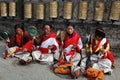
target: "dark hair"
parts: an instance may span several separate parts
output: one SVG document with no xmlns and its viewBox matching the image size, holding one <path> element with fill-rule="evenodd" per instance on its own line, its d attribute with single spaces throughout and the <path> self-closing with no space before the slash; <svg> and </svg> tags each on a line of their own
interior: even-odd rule
<svg viewBox="0 0 120 80">
<path fill-rule="evenodd" d="M 105 38 L 105 33 L 103 29 L 101 28 L 97 28 L 95 31 L 95 36 L 102 37 L 100 38 Z"/>
<path fill-rule="evenodd" d="M 44 29 L 45 25 L 49 25 L 51 30 L 53 28 L 52 24 L 48 23 L 45 23 L 43 26 Z"/>
<path fill-rule="evenodd" d="M 71 27 L 75 28 L 75 25 L 71 23 L 66 23 L 66 28 L 70 26 L 73 26 Z"/>
<path fill-rule="evenodd" d="M 17 28 L 21 28 L 24 32 L 24 24 L 16 24 L 14 28 L 16 30 Z"/>
</svg>

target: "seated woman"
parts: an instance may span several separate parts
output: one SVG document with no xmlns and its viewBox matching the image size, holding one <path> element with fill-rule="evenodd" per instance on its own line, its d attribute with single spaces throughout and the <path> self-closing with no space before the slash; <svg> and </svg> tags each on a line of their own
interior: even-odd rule
<svg viewBox="0 0 120 80">
<path fill-rule="evenodd" d="M 3 56 L 6 60 L 8 58 L 13 54 L 14 54 L 19 51 L 29 51 L 29 53 L 32 49 L 32 40 L 30 39 L 32 39 L 28 33 L 24 30 L 24 28 L 23 24 L 16 24 L 14 28 L 15 29 L 15 33 L 13 34 L 11 38 L 7 38 L 6 40 L 7 48 L 3 54 Z"/>
<path fill-rule="evenodd" d="M 110 45 L 108 40 L 105 36 L 105 33 L 103 29 L 101 28 L 97 28 L 95 32 L 95 36 L 92 40 L 92 47 L 91 45 L 92 49 L 92 55 L 90 57 L 91 62 L 92 60 L 96 62 L 94 63 L 93 63 L 92 67 L 95 68 L 99 69 L 104 71 L 104 73 L 111 72 L 112 72 L 111 66 L 112 67 L 114 63 L 114 58 L 112 52 L 110 50 Z M 84 61 L 85 63 L 85 58 L 82 62 L 81 67 L 83 64 Z"/>
<path fill-rule="evenodd" d="M 78 64 L 81 58 L 80 56 L 81 50 L 83 46 L 81 38 L 79 34 L 75 32 L 75 26 L 72 24 L 67 24 L 66 29 L 66 31 L 63 41 L 59 41 L 62 43 L 59 45 L 63 46 L 60 48 L 63 48 L 60 55 L 58 63 L 57 62 L 54 66 L 53 64 L 53 69 L 55 73 L 66 74 L 71 74 L 72 76 L 72 78 L 78 77 L 79 75 L 80 67 L 79 69 Z M 68 69 L 62 69 L 61 71 L 60 67 L 61 69 L 61 66 L 65 68 L 68 67 L 70 68 Z"/>
<path fill-rule="evenodd" d="M 58 61 L 59 53 L 59 46 L 56 39 L 56 35 L 52 30 L 52 26 L 49 24 L 45 24 L 44 26 L 44 30 L 43 34 L 39 37 L 40 41 L 36 39 L 34 40 L 41 43 L 38 44 L 37 42 L 38 46 L 39 44 L 38 50 L 33 51 L 32 54 L 34 60 L 36 60 L 46 62 L 53 62 L 53 58 L 57 59 Z"/>
</svg>

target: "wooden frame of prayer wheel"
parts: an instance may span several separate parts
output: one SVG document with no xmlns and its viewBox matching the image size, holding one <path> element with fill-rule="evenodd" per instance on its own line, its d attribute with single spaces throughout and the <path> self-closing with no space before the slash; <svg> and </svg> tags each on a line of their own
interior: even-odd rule
<svg viewBox="0 0 120 80">
<path fill-rule="evenodd" d="M 78 10 L 78 19 L 81 19 L 86 20 L 88 16 L 88 2 L 86 1 L 81 1 L 80 3 L 79 1 Z"/>
<path fill-rule="evenodd" d="M 30 19 L 31 17 L 32 19 L 32 3 L 30 2 L 26 2 L 24 5 L 24 18 Z"/>
<path fill-rule="evenodd" d="M 110 14 L 109 19 L 114 20 L 119 20 L 120 18 L 120 1 L 116 1 L 112 2 Z"/>
<path fill-rule="evenodd" d="M 36 19 L 44 19 L 44 11 L 45 7 L 43 3 L 38 3 L 36 6 Z"/>
<path fill-rule="evenodd" d="M 54 1 L 50 2 L 50 11 L 49 9 L 50 13 L 50 18 L 57 18 L 58 16 L 58 2 L 57 1 Z"/>
<path fill-rule="evenodd" d="M 104 2 L 99 2 L 101 1 L 97 2 L 96 1 L 94 12 L 94 20 L 97 21 L 103 21 L 105 9 L 105 5 Z"/>
<path fill-rule="evenodd" d="M 73 3 L 69 1 L 68 2 L 64 2 L 64 9 L 63 18 L 66 19 L 71 19 L 72 17 L 73 5 Z"/>
<path fill-rule="evenodd" d="M 7 10 L 7 3 L 5 2 L 0 2 L 0 13 L 1 11 L 0 15 L 3 17 L 7 17 L 7 13 L 8 15 Z"/>
<path fill-rule="evenodd" d="M 10 3 L 9 1 L 9 16 L 13 17 L 16 16 L 16 2 L 11 1 Z"/>
</svg>

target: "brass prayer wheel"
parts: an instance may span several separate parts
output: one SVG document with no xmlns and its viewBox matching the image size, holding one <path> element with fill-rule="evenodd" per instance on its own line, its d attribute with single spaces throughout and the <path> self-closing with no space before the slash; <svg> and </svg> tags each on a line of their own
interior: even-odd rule
<svg viewBox="0 0 120 80">
<path fill-rule="evenodd" d="M 2 17 L 6 17 L 7 15 L 7 3 L 5 2 L 1 2 L 0 5 L 0 9 L 1 15 Z"/>
<path fill-rule="evenodd" d="M 58 16 L 58 2 L 57 1 L 53 1 L 51 2 L 50 3 L 50 18 L 57 18 Z"/>
<path fill-rule="evenodd" d="M 32 18 L 32 3 L 30 2 L 26 2 L 24 5 L 24 18 Z"/>
<path fill-rule="evenodd" d="M 120 18 L 120 1 L 116 1 L 112 2 L 112 4 L 110 14 L 109 19 L 114 20 L 119 20 Z"/>
<path fill-rule="evenodd" d="M 94 20 L 97 21 L 103 21 L 104 16 L 105 6 L 104 2 L 99 2 L 101 1 L 97 2 L 96 1 L 94 12 Z"/>
<path fill-rule="evenodd" d="M 88 15 L 87 16 L 88 12 L 88 2 L 86 1 L 81 1 L 80 3 L 79 1 L 78 10 L 78 19 L 81 19 L 86 20 Z"/>
<path fill-rule="evenodd" d="M 66 19 L 71 19 L 72 17 L 73 6 L 72 2 L 64 2 L 64 9 L 63 18 Z"/>
<path fill-rule="evenodd" d="M 9 16 L 14 17 L 12 16 L 16 16 L 16 2 L 11 2 L 13 1 L 9 2 Z"/>
<path fill-rule="evenodd" d="M 36 6 L 36 19 L 44 19 L 44 9 L 45 7 L 43 3 L 38 3 Z"/>
</svg>

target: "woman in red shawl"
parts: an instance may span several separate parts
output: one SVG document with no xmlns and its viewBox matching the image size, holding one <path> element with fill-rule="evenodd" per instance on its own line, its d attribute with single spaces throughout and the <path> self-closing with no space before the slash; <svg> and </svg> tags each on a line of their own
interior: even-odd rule
<svg viewBox="0 0 120 80">
<path fill-rule="evenodd" d="M 92 46 L 93 54 L 99 54 L 100 52 L 103 53 L 102 59 L 106 59 L 105 58 L 109 59 L 112 63 L 113 65 L 114 63 L 114 58 L 112 52 L 110 50 L 110 46 L 109 41 L 106 37 L 105 39 L 105 33 L 103 29 L 101 28 L 97 28 L 99 29 L 96 29 L 95 33 L 95 37 L 92 42 Z"/>
<path fill-rule="evenodd" d="M 13 34 L 11 38 L 7 38 L 6 40 L 7 46 L 7 51 L 6 49 L 3 55 L 5 55 L 2 57 L 7 58 L 18 51 L 31 51 L 32 49 L 32 40 L 30 39 L 32 39 L 28 33 L 24 30 L 24 28 L 23 24 L 16 24 L 14 28 L 15 29 L 15 33 Z"/>
</svg>

